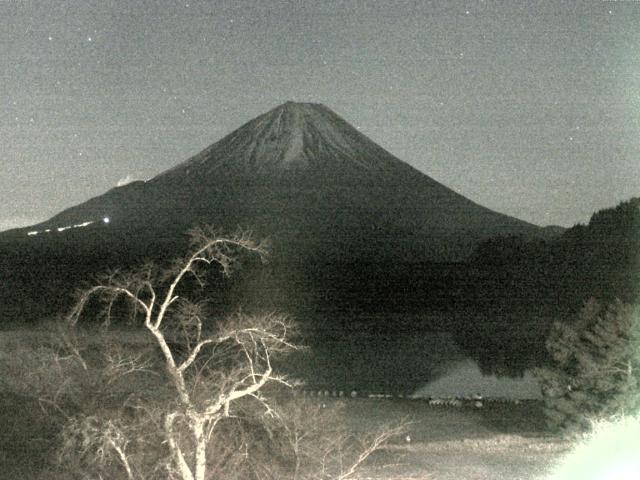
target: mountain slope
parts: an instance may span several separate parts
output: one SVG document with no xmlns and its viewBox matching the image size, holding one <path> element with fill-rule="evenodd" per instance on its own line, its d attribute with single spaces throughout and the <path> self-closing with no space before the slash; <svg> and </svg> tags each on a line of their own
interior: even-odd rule
<svg viewBox="0 0 640 480">
<path fill-rule="evenodd" d="M 211 223 L 228 229 L 239 227 L 254 229 L 259 235 L 272 237 L 278 253 L 298 258 L 351 259 L 375 260 L 397 258 L 410 261 L 440 260 L 458 260 L 465 257 L 479 240 L 496 235 L 544 236 L 543 230 L 533 225 L 489 210 L 467 199 L 406 164 L 370 140 L 324 105 L 288 102 L 254 119 L 186 161 L 146 182 L 136 182 L 111 190 L 103 195 L 71 208 L 28 230 L 42 231 L 110 218 L 109 228 L 125 238 L 129 235 L 173 238 L 196 224 Z"/>
</svg>

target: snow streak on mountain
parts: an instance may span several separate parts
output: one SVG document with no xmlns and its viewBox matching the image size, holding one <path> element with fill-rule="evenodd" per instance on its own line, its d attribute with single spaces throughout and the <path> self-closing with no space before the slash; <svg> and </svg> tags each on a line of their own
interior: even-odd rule
<svg viewBox="0 0 640 480">
<path fill-rule="evenodd" d="M 402 165 L 400 161 L 374 143 L 325 106 L 318 104 L 288 102 L 251 121 L 191 159 L 168 172 L 168 175 L 195 172 L 207 175 L 215 175 L 222 171 L 255 175 L 279 176 L 286 172 L 298 171 L 339 170 L 349 167 L 371 172 L 383 172 Z"/>
</svg>

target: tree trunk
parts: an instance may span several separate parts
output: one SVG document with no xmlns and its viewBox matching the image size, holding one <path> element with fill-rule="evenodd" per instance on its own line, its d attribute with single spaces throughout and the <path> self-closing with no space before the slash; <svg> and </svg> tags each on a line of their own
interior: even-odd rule
<svg viewBox="0 0 640 480">
<path fill-rule="evenodd" d="M 204 434 L 204 420 L 197 417 L 195 418 L 191 417 L 190 421 L 196 444 L 195 459 L 195 480 L 205 480 L 206 468 L 206 446 L 207 440 Z"/>
<path fill-rule="evenodd" d="M 165 431 L 170 450 L 175 462 L 178 471 L 182 480 L 194 480 L 194 476 L 185 459 L 183 453 L 174 436 L 173 429 L 173 424 L 176 413 L 171 413 L 165 417 Z"/>
</svg>

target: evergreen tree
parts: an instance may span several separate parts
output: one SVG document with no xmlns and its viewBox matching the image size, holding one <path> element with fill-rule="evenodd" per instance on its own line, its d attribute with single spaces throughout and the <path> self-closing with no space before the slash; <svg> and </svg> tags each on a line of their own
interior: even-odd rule
<svg viewBox="0 0 640 480">
<path fill-rule="evenodd" d="M 549 427 L 566 431 L 589 430 L 592 421 L 624 413 L 636 413 L 640 407 L 640 317 L 638 308 L 617 300 L 604 307 L 592 298 L 585 305 L 574 323 L 555 322 L 546 344 L 552 361 L 548 366 L 537 370 L 545 403 L 545 411 Z"/>
</svg>

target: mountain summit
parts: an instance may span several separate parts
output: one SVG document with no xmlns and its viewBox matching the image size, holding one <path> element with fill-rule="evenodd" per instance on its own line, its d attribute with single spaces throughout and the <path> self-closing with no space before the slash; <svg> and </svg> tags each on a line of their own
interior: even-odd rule
<svg viewBox="0 0 640 480">
<path fill-rule="evenodd" d="M 358 171 L 382 172 L 401 167 L 401 162 L 362 134 L 330 109 L 321 104 L 286 102 L 249 122 L 195 156 L 166 173 L 170 175 L 188 174 L 193 171 L 206 175 L 218 175 L 222 173 L 274 176 L 303 171 L 331 171 L 351 169 L 354 173 Z"/>
<path fill-rule="evenodd" d="M 146 182 L 136 182 L 117 188 L 63 212 L 49 220 L 28 230 L 63 235 L 70 226 L 88 225 L 87 232 L 108 217 L 109 236 L 116 231 L 121 242 L 156 243 L 161 239 L 180 238 L 188 228 L 205 223 L 228 229 L 240 227 L 254 229 L 259 236 L 271 236 L 277 251 L 288 257 L 377 261 L 391 258 L 412 261 L 463 259 L 478 241 L 491 236 L 518 234 L 529 236 L 540 235 L 543 231 L 538 227 L 480 206 L 415 169 L 380 147 L 327 107 L 319 104 L 287 102 L 250 121 L 188 160 Z"/>
</svg>

